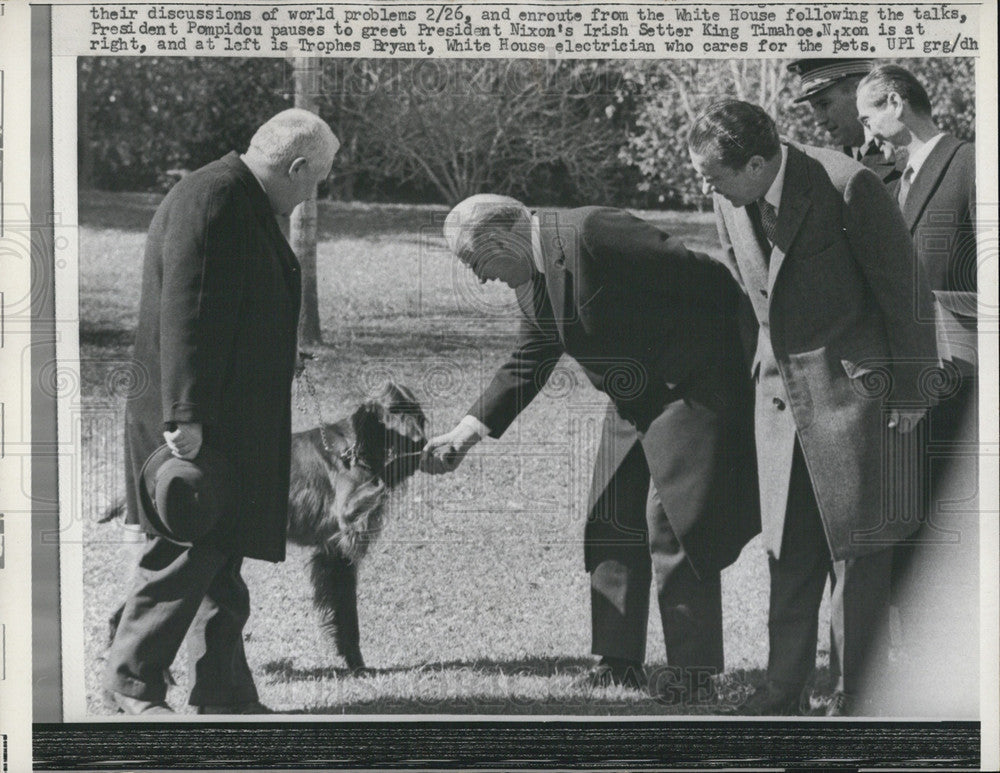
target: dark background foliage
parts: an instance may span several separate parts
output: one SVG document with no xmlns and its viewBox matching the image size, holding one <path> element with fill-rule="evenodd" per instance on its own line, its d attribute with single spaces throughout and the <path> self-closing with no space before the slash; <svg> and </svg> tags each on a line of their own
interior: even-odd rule
<svg viewBox="0 0 1000 773">
<path fill-rule="evenodd" d="M 797 85 L 781 60 L 672 60 L 592 61 L 324 59 L 315 89 L 320 114 L 332 125 L 343 143 L 333 177 L 320 193 L 340 200 L 453 202 L 480 191 L 508 193 L 535 204 L 574 205 L 597 202 L 624 206 L 690 208 L 706 205 L 687 159 L 684 137 L 689 121 L 709 102 L 727 94 L 759 103 L 777 117 L 783 135 L 823 146 L 829 139 L 812 121 L 808 106 L 792 104 Z M 280 59 L 174 58 L 98 58 L 79 59 L 79 150 L 81 187 L 116 191 L 164 191 L 185 170 L 194 169 L 232 149 L 244 150 L 259 123 L 293 103 L 292 64 Z M 928 88 L 940 127 L 964 139 L 974 139 L 975 89 L 972 59 L 903 59 Z"/>
</svg>

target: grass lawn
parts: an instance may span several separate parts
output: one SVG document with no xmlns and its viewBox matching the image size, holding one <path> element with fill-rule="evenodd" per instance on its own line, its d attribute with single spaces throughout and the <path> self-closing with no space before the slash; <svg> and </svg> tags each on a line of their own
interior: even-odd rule
<svg viewBox="0 0 1000 773">
<path fill-rule="evenodd" d="M 362 568 L 359 593 L 363 652 L 373 676 L 348 677 L 331 643 L 320 632 L 311 605 L 306 552 L 293 547 L 284 565 L 247 561 L 244 572 L 254 607 L 246 632 L 247 653 L 263 701 L 279 710 L 310 714 L 662 714 L 678 710 L 623 690 L 587 691 L 573 686 L 573 677 L 591 663 L 588 577 L 583 568 L 582 543 L 587 488 L 605 400 L 570 362 L 500 441 L 486 440 L 454 475 L 433 478 L 418 474 L 397 501 L 387 528 Z M 325 421 L 341 415 L 388 376 L 412 387 L 426 408 L 434 433 L 448 429 L 461 417 L 509 350 L 515 333 L 513 294 L 500 286 L 480 286 L 467 271 L 446 255 L 440 233 L 443 208 L 339 205 L 322 202 L 320 206 L 319 289 L 325 344 L 310 367 Z M 121 396 L 116 396 L 114 368 L 128 359 L 136 317 L 145 230 L 159 199 L 154 196 L 81 193 L 80 270 L 82 381 L 87 411 L 83 437 L 85 648 L 88 709 L 106 714 L 99 686 L 106 645 L 106 617 L 124 596 L 133 565 L 125 527 L 95 523 L 102 510 L 121 494 Z M 690 709 L 690 713 L 715 713 L 759 680 L 766 661 L 767 567 L 756 539 L 723 575 L 727 672 L 719 681 L 720 703 Z M 644 213 L 697 250 L 718 249 L 710 214 Z M 654 668 L 666 659 L 656 606 L 649 621 L 647 666 Z M 173 671 L 180 685 L 167 698 L 176 707 L 186 702 L 186 659 L 180 656 Z M 317 424 L 316 408 L 304 399 L 295 414 L 296 430 Z M 821 631 L 821 661 L 826 658 L 825 609 Z"/>
</svg>

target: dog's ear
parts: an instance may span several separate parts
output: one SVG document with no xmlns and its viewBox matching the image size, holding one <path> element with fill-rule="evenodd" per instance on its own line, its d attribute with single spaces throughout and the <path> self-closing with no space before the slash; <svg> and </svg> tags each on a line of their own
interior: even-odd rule
<svg viewBox="0 0 1000 773">
<path fill-rule="evenodd" d="M 426 418 L 418 400 L 411 390 L 404 386 L 388 381 L 384 386 L 378 399 L 387 407 L 390 414 L 411 417 L 423 431 L 426 426 Z"/>
<path fill-rule="evenodd" d="M 368 462 L 377 462 L 383 460 L 385 456 L 386 436 L 386 407 L 376 400 L 366 400 L 354 413 L 351 418 L 352 427 L 354 431 L 358 454 Z"/>
</svg>

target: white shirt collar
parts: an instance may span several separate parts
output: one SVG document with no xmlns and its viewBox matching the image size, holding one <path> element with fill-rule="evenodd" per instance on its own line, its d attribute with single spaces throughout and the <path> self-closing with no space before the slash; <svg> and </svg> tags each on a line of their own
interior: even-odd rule
<svg viewBox="0 0 1000 773">
<path fill-rule="evenodd" d="M 781 158 L 781 163 L 778 171 L 770 187 L 763 197 L 767 202 L 773 206 L 777 213 L 781 200 L 787 163 L 788 149 L 786 145 L 782 143 L 780 146 Z"/>
<path fill-rule="evenodd" d="M 940 132 L 926 142 L 917 150 L 909 156 L 907 163 L 907 167 L 913 169 L 912 178 L 915 178 L 923 165 L 936 145 L 944 136 L 945 132 Z"/>
<path fill-rule="evenodd" d="M 532 254 L 535 265 L 540 274 L 544 274 L 544 259 L 542 251 L 540 235 L 540 222 L 537 214 L 531 214 L 531 238 Z"/>
</svg>

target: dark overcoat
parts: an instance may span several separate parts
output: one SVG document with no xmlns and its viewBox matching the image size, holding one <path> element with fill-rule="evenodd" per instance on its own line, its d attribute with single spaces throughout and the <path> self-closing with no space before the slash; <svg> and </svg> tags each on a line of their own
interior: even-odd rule
<svg viewBox="0 0 1000 773">
<path fill-rule="evenodd" d="M 201 422 L 205 442 L 223 452 L 232 467 L 237 495 L 234 512 L 224 514 L 225 528 L 217 536 L 228 549 L 247 557 L 278 561 L 285 557 L 291 428 L 290 399 L 297 352 L 297 327 L 300 299 L 300 267 L 281 231 L 262 186 L 235 152 L 186 176 L 172 188 L 156 211 L 147 237 L 134 359 L 146 382 L 129 397 L 126 413 L 126 472 L 128 520 L 153 533 L 136 489 L 142 464 L 163 441 L 162 433 L 172 422 Z"/>
<path fill-rule="evenodd" d="M 518 345 L 469 412 L 489 427 L 491 436 L 499 437 L 545 384 L 560 356 L 567 353 L 578 362 L 593 385 L 610 396 L 617 413 L 628 421 L 605 422 L 592 489 L 590 508 L 610 485 L 629 452 L 640 442 L 667 518 L 698 573 L 719 570 L 736 560 L 743 545 L 760 529 L 752 430 L 752 390 L 746 375 L 736 317 L 738 290 L 729 272 L 706 256 L 691 252 L 677 239 L 622 210 L 588 207 L 565 212 L 539 212 L 544 273 L 517 290 L 522 313 Z M 588 548 L 588 570 L 597 560 Z"/>
<path fill-rule="evenodd" d="M 775 558 L 780 557 L 795 442 L 799 439 L 833 559 L 840 560 L 878 551 L 911 534 L 920 523 L 916 518 L 902 518 L 886 506 L 893 501 L 892 482 L 885 473 L 888 443 L 901 442 L 897 431 L 887 429 L 888 409 L 893 403 L 906 407 L 927 407 L 928 399 L 920 380 L 938 364 L 930 296 L 923 278 L 915 269 L 912 242 L 896 203 L 880 179 L 859 163 L 833 150 L 790 145 L 772 250 L 765 255 L 745 207 L 736 207 L 716 194 L 717 223 L 726 261 L 750 299 L 760 331 L 751 372 L 756 383 L 756 431 L 765 547 Z"/>
</svg>

